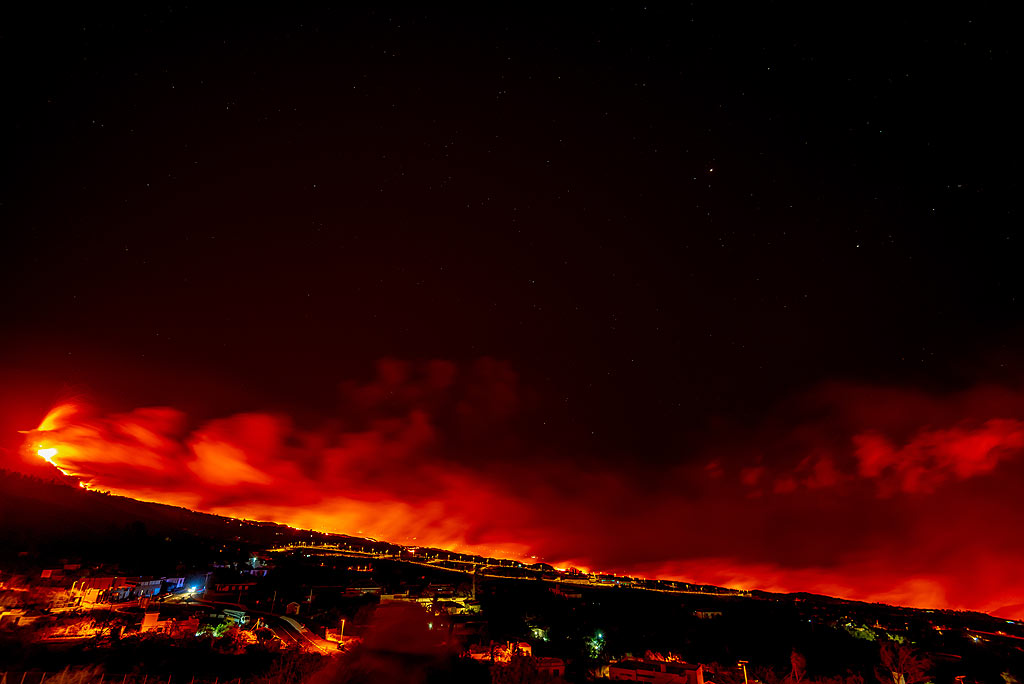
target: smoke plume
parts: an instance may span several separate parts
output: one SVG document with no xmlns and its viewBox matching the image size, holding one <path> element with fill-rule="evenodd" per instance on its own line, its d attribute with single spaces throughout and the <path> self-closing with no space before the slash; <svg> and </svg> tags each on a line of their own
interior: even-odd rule
<svg viewBox="0 0 1024 684">
<path fill-rule="evenodd" d="M 1017 537 L 1024 523 L 1018 492 L 1024 480 L 1024 392 L 988 386 L 941 396 L 905 389 L 833 384 L 816 388 L 777 407 L 756 425 L 709 431 L 706 444 L 669 462 L 645 460 L 642 454 L 597 455 L 537 438 L 534 398 L 507 363 L 485 358 L 472 363 L 380 361 L 373 381 L 344 383 L 337 418 L 311 427 L 274 413 L 239 413 L 196 424 L 176 408 L 151 407 L 110 415 L 84 405 L 58 405 L 26 439 L 23 457 L 46 460 L 87 487 L 209 512 L 495 556 L 543 559 L 554 564 L 739 587 L 811 592 L 915 606 L 981 610 L 1011 617 L 1024 617 L 1024 590 L 1016 574 L 1024 559 Z"/>
</svg>

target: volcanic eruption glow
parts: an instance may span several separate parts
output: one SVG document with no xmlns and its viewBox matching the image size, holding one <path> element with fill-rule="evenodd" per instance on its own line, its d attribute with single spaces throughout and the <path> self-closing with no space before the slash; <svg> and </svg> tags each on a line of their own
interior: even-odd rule
<svg viewBox="0 0 1024 684">
<path fill-rule="evenodd" d="M 40 444 L 40 447 L 37 452 L 39 456 L 40 456 L 49 462 L 49 463 L 54 464 L 53 457 L 58 454 L 58 450 L 52 447 L 48 448 L 43 448 Z"/>
<path fill-rule="evenodd" d="M 37 427 L 37 431 L 42 432 L 46 432 L 61 428 L 67 425 L 80 408 L 78 404 L 73 402 L 64 402 L 52 408 L 46 415 Z"/>
<path fill-rule="evenodd" d="M 1024 591 L 1014 570 L 1024 562 L 1024 550 L 1011 541 L 1024 525 L 1016 484 L 1023 480 L 1024 420 L 1024 394 L 986 388 L 941 398 L 904 390 L 842 386 L 823 387 L 771 415 L 754 432 L 734 434 L 655 473 L 626 459 L 551 457 L 551 448 L 522 440 L 517 433 L 524 410 L 523 390 L 507 364 L 485 359 L 466 367 L 440 361 L 424 364 L 384 361 L 374 382 L 345 384 L 344 418 L 313 429 L 297 427 L 287 416 L 245 412 L 192 425 L 181 410 L 156 406 L 108 416 L 83 406 L 57 406 L 26 439 L 25 454 L 45 460 L 90 488 L 212 513 L 494 556 L 542 559 L 553 564 L 744 588 L 813 592 L 915 606 L 982 610 L 1016 618 L 1024 614 Z"/>
</svg>

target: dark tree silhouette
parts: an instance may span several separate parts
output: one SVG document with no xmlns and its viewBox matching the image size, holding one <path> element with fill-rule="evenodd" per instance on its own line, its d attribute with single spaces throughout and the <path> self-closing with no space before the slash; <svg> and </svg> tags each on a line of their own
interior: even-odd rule
<svg viewBox="0 0 1024 684">
<path fill-rule="evenodd" d="M 928 680 L 928 673 L 931 663 L 908 645 L 890 641 L 882 643 L 880 649 L 881 664 L 876 667 L 876 678 L 883 684 L 918 684 Z"/>
<path fill-rule="evenodd" d="M 800 684 L 804 679 L 806 674 L 807 666 L 806 658 L 794 649 L 791 653 L 791 670 L 784 681 L 788 684 Z"/>
</svg>

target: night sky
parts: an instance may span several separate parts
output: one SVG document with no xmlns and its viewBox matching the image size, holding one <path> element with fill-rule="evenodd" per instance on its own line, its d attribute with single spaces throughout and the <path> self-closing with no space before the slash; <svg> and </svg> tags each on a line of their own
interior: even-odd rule
<svg viewBox="0 0 1024 684">
<path fill-rule="evenodd" d="M 752 12 L 614 5 L 571 11 L 486 7 L 468 11 L 307 10 L 224 11 L 177 5 L 116 11 L 5 9 L 0 24 L 4 94 L 1 198 L 0 457 L 7 468 L 49 469 L 22 441 L 53 405 L 70 400 L 81 408 L 40 438 L 61 451 L 55 462 L 93 487 L 220 512 L 375 536 L 537 557 L 591 568 L 923 605 L 981 609 L 1024 618 L 1019 490 L 1024 483 L 1024 287 L 1021 265 L 1019 51 L 1007 17 L 962 11 L 938 16 L 863 9 L 814 14 L 765 3 Z"/>
</svg>

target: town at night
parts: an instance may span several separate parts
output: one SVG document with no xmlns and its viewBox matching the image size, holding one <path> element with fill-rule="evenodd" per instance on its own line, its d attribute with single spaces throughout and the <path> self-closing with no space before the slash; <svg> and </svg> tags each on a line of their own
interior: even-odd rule
<svg viewBox="0 0 1024 684">
<path fill-rule="evenodd" d="M 0 684 L 519 684 L 642 681 L 665 684 L 1013 684 L 1024 678 L 1024 281 L 1020 277 L 1020 108 L 1014 93 L 1020 49 L 1010 18 L 991 8 L 804 8 L 768 3 L 730 8 L 700 3 L 658 5 L 402 7 L 373 4 L 223 8 L 181 4 L 0 10 L 6 105 L 0 117 L 0 313 Z"/>
</svg>

